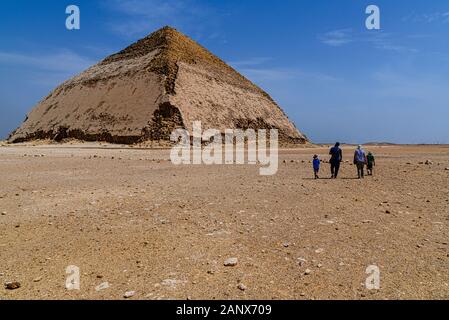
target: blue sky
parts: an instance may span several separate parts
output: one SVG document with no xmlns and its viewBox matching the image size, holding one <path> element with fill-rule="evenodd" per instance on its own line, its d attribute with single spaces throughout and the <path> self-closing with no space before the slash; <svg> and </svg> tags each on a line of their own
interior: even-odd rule
<svg viewBox="0 0 449 320">
<path fill-rule="evenodd" d="M 3 0 L 0 5 L 0 138 L 4 138 L 23 121 L 27 112 L 60 83 L 100 60 L 165 25 L 171 25 L 199 42 L 268 92 L 280 105 L 299 128 L 315 142 L 332 142 L 337 140 L 354 143 L 373 141 L 385 141 L 401 143 L 449 143 L 449 1 L 435 1 L 429 2 L 418 0 L 398 1 L 318 0 L 314 1 L 298 0 L 269 1 L 253 0 L 202 1 L 198 0 L 87 0 L 55 1 Z M 66 7 L 72 4 L 79 5 L 81 12 L 81 30 L 69 31 L 65 28 Z M 372 3 L 381 9 L 381 30 L 366 30 L 365 25 L 365 8 Z"/>
</svg>

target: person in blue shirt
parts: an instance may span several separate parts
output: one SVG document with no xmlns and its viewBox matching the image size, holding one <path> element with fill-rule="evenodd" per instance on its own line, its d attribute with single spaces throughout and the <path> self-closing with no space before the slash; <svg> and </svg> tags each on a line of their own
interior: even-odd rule
<svg viewBox="0 0 449 320">
<path fill-rule="evenodd" d="M 329 154 L 331 155 L 331 159 L 330 159 L 332 179 L 336 179 L 338 176 L 340 165 L 343 160 L 342 150 L 340 148 L 340 144 L 338 141 L 332 149 L 331 147 Z"/>
<path fill-rule="evenodd" d="M 354 156 L 354 163 L 357 167 L 358 177 L 359 179 L 363 179 L 364 177 L 364 169 L 366 162 L 367 164 L 367 159 L 365 151 L 363 150 L 361 145 L 359 145 L 355 151 Z"/>
<path fill-rule="evenodd" d="M 314 171 L 315 179 L 319 179 L 319 176 L 318 176 L 320 168 L 321 161 L 320 160 L 318 157 L 318 155 L 314 155 L 313 158 L 313 167 Z"/>
</svg>

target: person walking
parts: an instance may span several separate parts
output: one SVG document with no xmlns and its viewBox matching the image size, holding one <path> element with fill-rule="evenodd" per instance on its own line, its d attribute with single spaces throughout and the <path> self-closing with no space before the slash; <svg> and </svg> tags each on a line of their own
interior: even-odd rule
<svg viewBox="0 0 449 320">
<path fill-rule="evenodd" d="M 367 174 L 370 176 L 374 175 L 373 174 L 373 168 L 375 165 L 375 158 L 372 152 L 368 152 L 367 159 Z"/>
<path fill-rule="evenodd" d="M 367 158 L 364 150 L 363 150 L 361 145 L 359 145 L 355 151 L 354 156 L 354 163 L 357 167 L 358 177 L 359 179 L 363 179 L 364 177 L 364 168 L 367 161 Z"/>
<path fill-rule="evenodd" d="M 341 143 L 337 142 L 334 147 L 331 148 L 329 153 L 331 156 L 330 162 L 331 168 L 331 175 L 332 173 L 331 179 L 336 179 L 338 176 L 339 171 L 341 162 L 343 161 L 343 156 L 342 151 L 340 148 L 340 144 Z"/>
<path fill-rule="evenodd" d="M 319 179 L 319 175 L 321 161 L 318 156 L 319 155 L 314 155 L 313 158 L 313 166 L 315 179 Z"/>
</svg>

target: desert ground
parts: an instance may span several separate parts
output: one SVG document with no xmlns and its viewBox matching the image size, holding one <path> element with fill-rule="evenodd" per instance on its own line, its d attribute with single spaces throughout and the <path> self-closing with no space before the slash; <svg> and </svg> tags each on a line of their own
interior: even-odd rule
<svg viewBox="0 0 449 320">
<path fill-rule="evenodd" d="M 338 180 L 330 180 L 329 165 L 323 162 L 321 180 L 314 180 L 310 160 L 315 152 L 327 161 L 327 146 L 280 150 L 279 172 L 273 176 L 260 176 L 258 167 L 246 165 L 198 166 L 190 165 L 174 166 L 169 160 L 169 150 L 151 150 L 95 143 L 0 145 L 0 299 L 124 299 L 125 293 L 133 291 L 131 299 L 449 299 L 449 146 L 366 146 L 376 155 L 377 165 L 374 176 L 356 180 L 356 169 L 351 163 L 354 146 L 344 146 L 344 163 Z M 366 268 L 371 265 L 379 266 L 380 274 L 380 290 L 368 290 L 365 286 Z M 71 264 L 80 268 L 80 290 L 65 289 L 66 269 Z M 9 282 L 19 282 L 20 287 L 12 291 L 2 286 Z M 236 266 L 224 266 L 228 258 L 238 258 Z"/>
</svg>

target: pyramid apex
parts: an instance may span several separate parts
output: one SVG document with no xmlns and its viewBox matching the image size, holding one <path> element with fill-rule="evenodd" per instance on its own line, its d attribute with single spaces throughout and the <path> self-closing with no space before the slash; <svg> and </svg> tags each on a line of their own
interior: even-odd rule
<svg viewBox="0 0 449 320">
<path fill-rule="evenodd" d="M 149 34 L 148 37 L 151 37 L 152 35 L 159 34 L 167 35 L 168 34 L 178 34 L 183 35 L 182 33 L 175 28 L 171 26 L 167 25 Z"/>
</svg>

